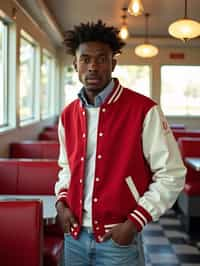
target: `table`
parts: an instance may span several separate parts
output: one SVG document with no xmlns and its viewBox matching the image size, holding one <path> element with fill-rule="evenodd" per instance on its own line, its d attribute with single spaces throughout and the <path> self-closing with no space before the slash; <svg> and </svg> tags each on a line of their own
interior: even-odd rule
<svg viewBox="0 0 200 266">
<path fill-rule="evenodd" d="M 55 206 L 56 198 L 56 196 L 46 195 L 0 195 L 0 201 L 5 200 L 41 200 L 43 203 L 43 216 L 44 222 L 46 225 L 49 224 L 55 224 L 56 220 L 56 216 L 57 214 Z"/>
<path fill-rule="evenodd" d="M 199 171 L 200 171 L 200 157 L 186 157 L 185 160 L 186 163 L 191 166 L 194 170 Z"/>
</svg>

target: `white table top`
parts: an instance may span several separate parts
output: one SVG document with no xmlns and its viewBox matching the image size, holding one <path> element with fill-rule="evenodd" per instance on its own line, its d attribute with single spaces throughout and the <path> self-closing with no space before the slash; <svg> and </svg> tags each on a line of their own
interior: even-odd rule
<svg viewBox="0 0 200 266">
<path fill-rule="evenodd" d="M 43 216 L 45 224 L 50 224 L 55 223 L 57 213 L 55 207 L 56 197 L 52 195 L 0 195 L 0 201 L 7 200 L 29 200 L 33 199 L 33 200 L 37 199 L 42 201 L 43 203 Z"/>
<path fill-rule="evenodd" d="M 191 167 L 197 171 L 200 171 L 200 157 L 186 157 L 185 160 Z"/>
</svg>

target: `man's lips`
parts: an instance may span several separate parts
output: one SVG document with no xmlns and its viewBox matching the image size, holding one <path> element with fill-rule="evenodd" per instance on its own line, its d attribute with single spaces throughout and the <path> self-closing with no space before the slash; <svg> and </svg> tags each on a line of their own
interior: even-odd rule
<svg viewBox="0 0 200 266">
<path fill-rule="evenodd" d="M 95 76 L 90 76 L 92 77 L 87 77 L 86 79 L 88 83 L 99 83 L 100 82 L 100 78 Z"/>
</svg>

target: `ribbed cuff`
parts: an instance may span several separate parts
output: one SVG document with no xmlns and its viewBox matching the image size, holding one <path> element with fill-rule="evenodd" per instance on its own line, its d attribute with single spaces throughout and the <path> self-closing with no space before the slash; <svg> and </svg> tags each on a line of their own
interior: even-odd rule
<svg viewBox="0 0 200 266">
<path fill-rule="evenodd" d="M 128 219 L 129 219 L 134 223 L 136 227 L 138 232 L 140 232 L 146 224 L 150 222 L 151 220 L 152 222 L 152 218 L 151 216 L 142 206 L 138 205 L 136 209 L 134 211 L 129 214 L 128 215 Z"/>
<path fill-rule="evenodd" d="M 59 193 L 58 193 L 55 205 L 60 201 L 62 202 L 67 206 L 68 205 L 67 202 L 67 190 L 66 189 L 64 190 L 59 191 Z"/>
</svg>

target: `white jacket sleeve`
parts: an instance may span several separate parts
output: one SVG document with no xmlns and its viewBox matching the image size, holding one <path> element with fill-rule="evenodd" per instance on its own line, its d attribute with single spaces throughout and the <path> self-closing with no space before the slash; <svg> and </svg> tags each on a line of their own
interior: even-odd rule
<svg viewBox="0 0 200 266">
<path fill-rule="evenodd" d="M 148 190 L 144 194 L 138 201 L 138 210 L 135 211 L 138 217 L 144 217 L 144 212 L 143 215 L 140 211 L 140 207 L 148 212 L 151 216 L 154 221 L 159 219 L 160 216 L 169 208 L 173 205 L 184 186 L 186 170 L 184 166 L 179 152 L 178 147 L 176 142 L 165 118 L 162 112 L 158 106 L 154 106 L 147 114 L 144 122 L 143 129 L 143 133 L 142 138 L 144 155 L 149 164 L 150 168 L 153 173 L 153 181 L 150 185 Z"/>
<path fill-rule="evenodd" d="M 61 168 L 60 172 L 59 170 L 58 178 L 59 178 L 55 185 L 55 193 L 57 197 L 57 200 L 66 200 L 67 192 L 69 186 L 70 180 L 71 175 L 68 161 L 66 149 L 65 140 L 65 135 L 64 128 L 60 118 L 58 128 L 58 134 L 60 146 L 60 149 L 58 163 Z"/>
</svg>

